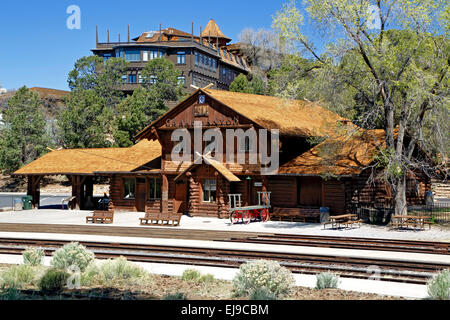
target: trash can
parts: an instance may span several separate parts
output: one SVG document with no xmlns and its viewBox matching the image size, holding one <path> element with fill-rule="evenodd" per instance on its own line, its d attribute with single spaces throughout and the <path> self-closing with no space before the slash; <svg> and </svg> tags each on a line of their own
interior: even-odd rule
<svg viewBox="0 0 450 320">
<path fill-rule="evenodd" d="M 329 218 L 329 208 L 327 207 L 320 207 L 320 223 L 328 222 Z"/>
<path fill-rule="evenodd" d="M 433 193 L 432 191 L 426 191 L 425 195 L 426 203 L 427 206 L 433 206 L 434 202 L 434 198 Z"/>
<path fill-rule="evenodd" d="M 31 210 L 32 208 L 32 203 L 33 197 L 31 196 L 24 196 L 23 198 L 22 196 L 23 209 L 26 210 Z"/>
</svg>

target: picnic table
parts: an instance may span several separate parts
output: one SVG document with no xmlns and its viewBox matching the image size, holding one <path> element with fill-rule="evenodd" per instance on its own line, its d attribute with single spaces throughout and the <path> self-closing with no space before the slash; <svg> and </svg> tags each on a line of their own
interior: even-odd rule
<svg viewBox="0 0 450 320">
<path fill-rule="evenodd" d="M 359 228 L 362 221 L 358 219 L 357 215 L 355 214 L 342 214 L 344 215 L 330 216 L 328 221 L 324 223 L 323 224 L 325 230 L 326 225 L 331 225 L 332 230 L 333 229 L 337 229 L 342 227 L 340 226 L 343 226 L 349 228 L 349 227 L 355 225 L 353 224 L 358 224 Z"/>
<path fill-rule="evenodd" d="M 431 230 L 431 222 L 427 220 L 431 217 L 427 216 L 423 216 L 405 215 L 393 215 L 391 218 L 391 222 L 390 224 L 392 229 L 396 229 L 398 230 L 401 228 L 406 228 L 410 227 L 414 229 L 414 231 L 419 230 L 423 230 L 425 229 L 425 225 L 428 224 Z"/>
</svg>

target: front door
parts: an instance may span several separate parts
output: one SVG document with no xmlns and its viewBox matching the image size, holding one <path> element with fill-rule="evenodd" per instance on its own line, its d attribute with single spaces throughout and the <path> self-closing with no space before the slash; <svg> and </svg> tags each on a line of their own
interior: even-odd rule
<svg viewBox="0 0 450 320">
<path fill-rule="evenodd" d="M 141 212 L 145 212 L 146 192 L 146 186 L 145 179 L 137 179 L 136 184 L 136 207 L 137 211 Z"/>
<path fill-rule="evenodd" d="M 187 181 L 185 180 L 180 180 L 176 182 L 175 199 L 174 208 L 177 213 L 184 213 L 188 211 L 188 198 Z"/>
</svg>

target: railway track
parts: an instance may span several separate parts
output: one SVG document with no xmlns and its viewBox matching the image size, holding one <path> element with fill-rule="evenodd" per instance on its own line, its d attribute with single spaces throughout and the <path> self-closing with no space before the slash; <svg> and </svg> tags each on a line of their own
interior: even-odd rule
<svg viewBox="0 0 450 320">
<path fill-rule="evenodd" d="M 198 247 L 194 248 L 190 247 L 117 243 L 80 241 L 85 246 L 95 254 L 96 258 L 105 259 L 123 256 L 132 261 L 171 264 L 179 264 L 235 268 L 250 260 L 260 259 L 275 260 L 295 273 L 315 274 L 329 270 L 343 277 L 348 277 L 366 279 L 370 277 L 385 281 L 404 282 L 408 283 L 423 284 L 438 271 L 449 267 L 449 265 L 430 263 L 363 258 L 300 254 L 228 249 L 215 249 Z M 50 256 L 55 250 L 70 242 L 59 240 L 13 239 L 0 239 L 0 254 L 20 254 L 29 247 L 39 247 L 44 249 L 45 254 Z M 273 236 L 278 241 L 284 241 L 278 235 Z M 287 241 L 295 237 L 287 236 Z"/>
</svg>

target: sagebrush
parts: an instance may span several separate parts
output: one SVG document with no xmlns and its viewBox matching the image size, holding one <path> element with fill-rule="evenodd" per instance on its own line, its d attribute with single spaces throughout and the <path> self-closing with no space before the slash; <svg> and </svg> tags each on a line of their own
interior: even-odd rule
<svg viewBox="0 0 450 320">
<path fill-rule="evenodd" d="M 432 278 L 427 284 L 428 295 L 433 299 L 438 300 L 450 300 L 450 270 L 444 270 L 439 273 Z"/>
<path fill-rule="evenodd" d="M 65 270 L 74 267 L 79 268 L 80 271 L 84 271 L 94 259 L 94 253 L 88 250 L 82 245 L 77 242 L 73 242 L 68 244 L 57 250 L 53 253 L 53 257 L 51 263 L 52 267 L 59 269 Z"/>
<path fill-rule="evenodd" d="M 194 269 L 186 269 L 183 273 L 181 277 L 182 280 L 189 281 L 197 282 L 198 283 L 211 282 L 215 280 L 214 276 L 212 274 L 208 274 L 202 275 L 198 270 Z"/>
<path fill-rule="evenodd" d="M 241 265 L 240 269 L 233 280 L 234 291 L 236 296 L 249 296 L 257 290 L 264 289 L 272 293 L 275 297 L 279 297 L 288 294 L 291 290 L 295 282 L 293 277 L 290 271 L 283 267 L 276 261 L 257 260 L 250 262 Z"/>
<path fill-rule="evenodd" d="M 40 248 L 32 248 L 25 250 L 22 255 L 24 264 L 26 264 L 32 266 L 37 266 L 42 264 L 44 256 L 44 250 Z"/>
<path fill-rule="evenodd" d="M 334 274 L 330 272 L 323 272 L 325 273 L 318 274 L 316 277 L 316 289 L 323 289 L 332 288 L 334 289 L 338 287 L 339 281 L 339 277 Z"/>
</svg>

